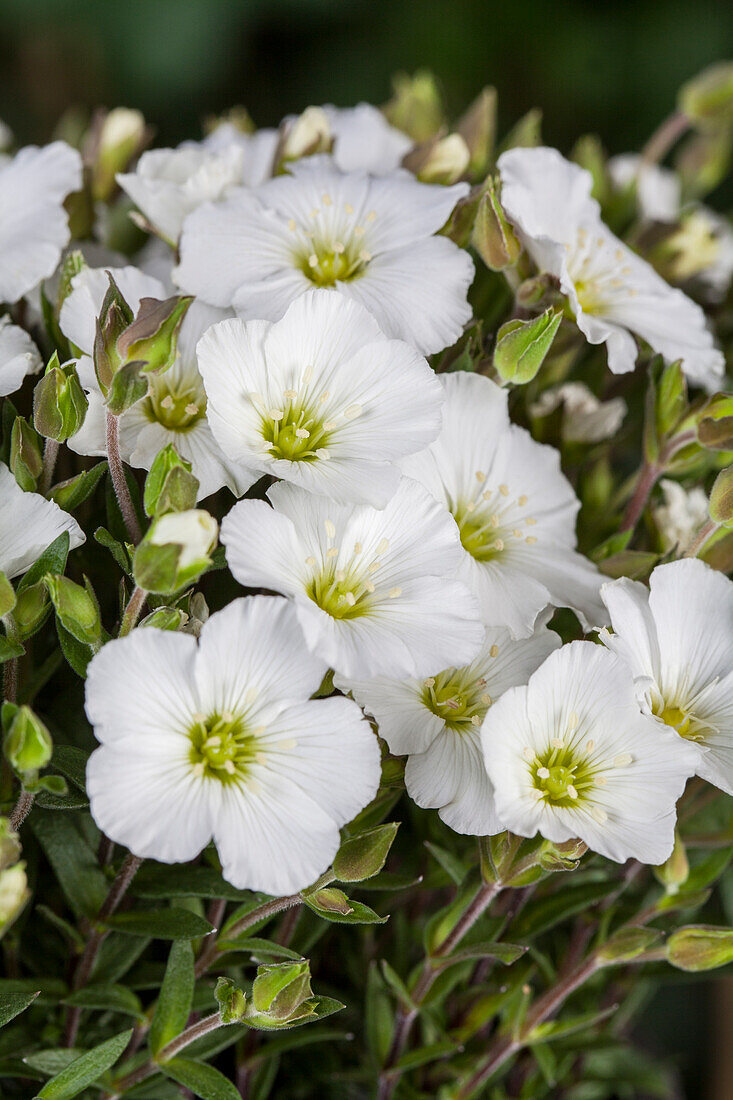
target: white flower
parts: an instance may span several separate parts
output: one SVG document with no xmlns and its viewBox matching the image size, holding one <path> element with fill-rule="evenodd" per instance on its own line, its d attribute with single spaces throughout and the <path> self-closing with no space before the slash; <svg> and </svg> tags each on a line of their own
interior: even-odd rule
<svg viewBox="0 0 733 1100">
<path fill-rule="evenodd" d="M 20 388 L 27 374 L 39 371 L 43 365 L 40 354 L 33 340 L 25 330 L 11 323 L 9 317 L 0 317 L 0 396 L 5 396 L 13 393 Z"/>
<path fill-rule="evenodd" d="M 502 182 L 502 204 L 519 231 L 520 239 L 539 268 L 556 277 L 574 312 L 577 326 L 591 344 L 606 344 L 610 370 L 619 374 L 633 369 L 637 355 L 636 334 L 669 360 L 681 359 L 684 371 L 696 384 L 715 390 L 724 372 L 724 357 L 715 346 L 702 309 L 681 291 L 668 285 L 650 266 L 613 235 L 601 220 L 598 204 L 591 196 L 592 178 L 589 172 L 565 160 L 555 149 L 541 148 L 511 149 L 498 159 Z"/>
<path fill-rule="evenodd" d="M 240 188 L 221 203 L 204 205 L 187 218 L 181 238 L 181 261 L 173 277 L 181 287 L 215 306 L 233 307 L 242 318 L 278 320 L 294 299 L 313 287 L 334 287 L 368 308 L 387 336 L 406 340 L 426 355 L 455 342 L 472 313 L 465 297 L 475 269 L 469 255 L 445 237 L 435 236 L 468 186 L 441 187 L 421 184 L 403 169 L 381 178 L 339 171 L 326 156 L 313 156 L 294 163 L 288 173 L 249 191 Z"/>
<path fill-rule="evenodd" d="M 18 485 L 12 473 L 4 463 L 0 463 L 0 570 L 10 579 L 28 570 L 50 544 L 65 531 L 69 533 L 71 550 L 85 542 L 85 536 L 75 520 L 51 501 L 36 493 L 24 492 Z"/>
<path fill-rule="evenodd" d="M 185 217 L 205 201 L 219 201 L 234 187 L 243 183 L 244 152 L 240 146 L 229 144 L 217 152 L 192 143 L 175 149 L 158 149 L 145 152 L 140 158 L 134 172 L 117 174 L 117 181 L 139 208 L 153 227 L 170 243 L 175 244 L 178 240 Z"/>
<path fill-rule="evenodd" d="M 225 320 L 206 331 L 196 350 L 208 401 L 207 416 L 222 451 L 235 461 L 343 502 L 354 501 L 382 507 L 395 492 L 400 476 L 397 460 L 424 447 L 439 434 L 444 391 L 424 359 L 407 344 L 386 338 L 370 314 L 358 303 L 337 293 L 315 290 L 295 299 L 279 322 Z"/>
<path fill-rule="evenodd" d="M 177 567 L 180 573 L 195 564 L 206 560 L 216 545 L 218 533 L 218 523 L 208 512 L 198 509 L 191 509 L 181 512 L 170 512 L 158 518 L 147 536 L 147 540 L 154 545 L 176 544 L 182 546 L 182 552 L 178 560 Z"/>
<path fill-rule="evenodd" d="M 672 170 L 648 163 L 638 154 L 621 154 L 610 159 L 608 163 L 609 174 L 614 185 L 620 189 L 635 188 L 637 204 L 641 218 L 648 221 L 675 222 L 679 215 L 681 204 L 681 185 L 679 177 Z"/>
<path fill-rule="evenodd" d="M 639 710 L 628 668 L 604 648 L 589 642 L 572 642 L 550 656 L 524 687 L 511 688 L 489 710 L 481 731 L 486 766 L 495 791 L 496 809 L 506 828 L 523 837 L 539 833 L 556 844 L 579 837 L 591 849 L 619 863 L 633 857 L 645 863 L 662 864 L 673 848 L 676 802 L 694 768 L 695 752 Z"/>
<path fill-rule="evenodd" d="M 568 442 L 596 443 L 613 437 L 621 426 L 627 411 L 626 402 L 620 397 L 601 402 L 584 383 L 568 382 L 557 387 L 543 391 L 538 400 L 530 405 L 529 412 L 532 417 L 544 418 L 562 406 L 562 421 L 561 430 L 562 438 Z"/>
<path fill-rule="evenodd" d="M 245 586 L 268 588 L 292 597 L 307 647 L 348 678 L 366 678 L 379 675 L 433 675 L 453 660 L 464 664 L 475 657 L 483 637 L 475 603 L 465 586 L 452 578 L 461 553 L 454 523 L 420 486 L 405 478 L 383 511 L 367 506 L 344 506 L 281 481 L 267 490 L 272 507 L 260 500 L 239 501 L 222 522 L 221 538 L 232 574 Z"/>
<path fill-rule="evenodd" d="M 495 811 L 493 790 L 484 765 L 479 729 L 490 706 L 510 687 L 526 683 L 529 676 L 560 643 L 559 635 L 543 628 L 530 638 L 516 641 L 503 628 L 489 630 L 478 656 L 467 666 L 446 669 L 429 678 L 401 680 L 385 676 L 369 680 L 348 681 L 335 676 L 336 687 L 351 692 L 358 703 L 378 722 L 379 732 L 394 754 L 408 754 L 404 778 L 408 793 L 420 807 L 438 809 L 440 818 L 456 832 L 490 836 L 505 828 Z"/>
<path fill-rule="evenodd" d="M 561 470 L 558 451 L 534 441 L 526 430 L 509 423 L 506 393 L 484 376 L 460 372 L 440 376 L 446 392 L 442 434 L 426 451 L 401 461 L 404 474 L 421 482 L 457 522 L 463 549 L 458 575 L 477 596 L 485 623 L 507 627 L 516 638 L 531 634 L 539 612 L 548 605 L 572 607 L 593 626 L 607 620 L 598 594 L 602 577 L 588 561 L 575 551 L 575 519 L 580 504 Z"/>
<path fill-rule="evenodd" d="M 603 631 L 602 641 L 627 663 L 635 679 L 642 707 L 687 741 L 695 759 L 694 772 L 729 794 L 733 794 L 733 663 L 731 644 L 733 637 L 733 582 L 701 561 L 684 559 L 657 567 L 652 574 L 649 588 L 625 578 L 602 586 L 602 596 L 609 610 L 614 634 Z"/>
<path fill-rule="evenodd" d="M 659 484 L 663 494 L 663 503 L 652 509 L 654 521 L 660 534 L 665 550 L 670 550 L 678 547 L 681 553 L 685 550 L 709 516 L 707 495 L 701 487 L 695 487 L 686 491 L 678 482 L 668 479 L 662 479 Z"/>
<path fill-rule="evenodd" d="M 724 298 L 733 277 L 733 230 L 729 221 L 705 206 L 698 205 L 682 212 L 679 228 L 664 240 L 662 248 L 668 264 L 670 276 L 675 282 L 693 281 L 706 291 L 710 300 L 719 301 Z"/>
<path fill-rule="evenodd" d="M 346 172 L 364 171 L 374 175 L 384 175 L 398 168 L 404 156 L 412 148 L 413 140 L 401 131 L 390 125 L 379 109 L 367 103 L 361 103 L 351 108 L 337 108 L 328 104 L 324 108 L 334 140 L 333 157 L 338 167 Z"/>
<path fill-rule="evenodd" d="M 91 756 L 86 771 L 92 816 L 104 833 L 137 855 L 171 863 L 191 860 L 214 838 L 226 879 L 235 886 L 280 895 L 302 890 L 326 870 L 339 846 L 339 828 L 356 815 L 376 794 L 380 773 L 378 742 L 355 704 L 342 698 L 312 701 L 326 667 L 302 648 L 292 607 L 282 599 L 258 597 L 235 601 L 205 622 L 199 640 L 184 634 L 142 629 L 105 645 L 90 663 L 86 684 L 86 712 L 101 746 Z"/>
<path fill-rule="evenodd" d="M 70 237 L 66 213 L 63 203 L 67 195 L 81 186 L 81 159 L 79 153 L 60 140 L 42 149 L 30 146 L 23 149 L 11 160 L 0 164 L 0 301 L 14 302 L 30 291 L 39 282 L 52 274 Z"/>
<path fill-rule="evenodd" d="M 221 153 L 233 146 L 241 149 L 243 154 L 241 184 L 247 187 L 256 187 L 272 177 L 275 166 L 274 162 L 279 142 L 279 130 L 272 128 L 265 128 L 252 133 L 246 133 L 230 122 L 222 122 L 200 142 L 201 147 L 212 152 Z M 182 148 L 196 147 L 196 143 L 186 142 Z"/>
<path fill-rule="evenodd" d="M 222 318 L 223 313 L 194 301 L 184 318 L 178 338 L 178 355 L 174 365 L 161 375 L 150 376 L 150 394 L 119 417 L 120 452 L 123 458 L 133 466 L 149 469 L 160 450 L 171 442 L 183 458 L 191 462 L 192 472 L 200 481 L 199 498 L 203 499 L 226 484 L 238 496 L 252 485 L 259 475 L 228 458 L 216 443 L 207 419 L 206 396 L 196 362 L 195 345 L 210 325 Z M 72 291 L 63 304 L 59 321 L 62 331 L 82 353 L 78 366 L 80 379 L 88 394 L 89 406 L 84 424 L 79 432 L 68 440 L 68 445 L 79 454 L 102 455 L 106 454 L 106 436 L 104 399 L 97 382 L 91 357 L 94 342 L 95 322 L 109 285 L 105 270 L 85 268 L 72 281 Z M 109 269 L 134 314 L 142 297 L 168 298 L 168 291 L 162 283 L 132 267 Z"/>
</svg>

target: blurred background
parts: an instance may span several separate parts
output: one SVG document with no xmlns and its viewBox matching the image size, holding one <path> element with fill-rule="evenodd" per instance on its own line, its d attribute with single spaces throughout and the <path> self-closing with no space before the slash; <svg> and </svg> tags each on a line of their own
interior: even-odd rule
<svg viewBox="0 0 733 1100">
<path fill-rule="evenodd" d="M 167 145 L 199 135 L 204 118 L 243 103 L 259 126 L 270 125 L 308 105 L 330 102 L 343 107 L 364 100 L 379 104 L 390 98 L 392 73 L 427 68 L 437 74 L 450 114 L 458 115 L 487 83 L 498 88 L 500 123 L 504 131 L 531 107 L 542 106 L 544 139 L 567 152 L 581 133 L 596 132 L 611 153 L 638 148 L 662 118 L 672 110 L 678 85 L 711 62 L 733 55 L 733 5 L 714 0 L 519 0 L 501 5 L 479 0 L 173 0 L 0 0 L 0 116 L 14 131 L 20 144 L 47 141 L 66 109 L 121 105 L 139 108 L 156 130 L 156 144 Z M 666 1056 L 679 1073 L 680 1095 L 688 1100 L 733 1100 L 733 979 L 680 983 L 678 976 L 643 1010 L 634 1030 L 637 1041 L 651 1053 Z M 637 1096 L 659 1096 L 650 1080 Z"/>
</svg>

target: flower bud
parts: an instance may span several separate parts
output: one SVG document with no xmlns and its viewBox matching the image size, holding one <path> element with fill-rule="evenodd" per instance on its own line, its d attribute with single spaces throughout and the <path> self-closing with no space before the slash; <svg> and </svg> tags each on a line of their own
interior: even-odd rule
<svg viewBox="0 0 733 1100">
<path fill-rule="evenodd" d="M 85 578 L 84 588 L 62 575 L 49 575 L 43 578 L 54 606 L 59 620 L 66 631 L 79 641 L 94 648 L 100 646 L 102 635 L 102 629 L 98 605 L 89 581 Z"/>
<path fill-rule="evenodd" d="M 684 885 L 689 876 L 689 865 L 684 844 L 678 831 L 676 829 L 673 851 L 665 863 L 654 868 L 654 873 L 657 880 L 665 886 L 668 895 L 676 895 L 679 891 L 680 886 Z"/>
<path fill-rule="evenodd" d="M 733 464 L 719 473 L 714 483 L 710 494 L 709 507 L 710 517 L 714 522 L 727 528 L 733 527 Z"/>
<path fill-rule="evenodd" d="M 0 572 L 0 618 L 12 611 L 16 604 L 16 594 L 11 583 L 3 572 Z"/>
<path fill-rule="evenodd" d="M 147 142 L 149 134 L 144 117 L 140 111 L 123 107 L 100 113 L 95 122 L 91 155 L 86 158 L 92 161 L 92 194 L 95 200 L 105 202 L 110 198 L 115 188 L 115 177 L 118 172 L 124 172 L 134 157 L 140 153 Z"/>
<path fill-rule="evenodd" d="M 659 940 L 661 933 L 654 929 L 628 927 L 620 930 L 598 949 L 595 957 L 604 965 L 618 964 L 630 961 L 637 957 Z"/>
<path fill-rule="evenodd" d="M 675 167 L 680 179 L 683 193 L 690 198 L 700 198 L 716 188 L 728 174 L 733 144 L 730 129 L 716 131 L 695 133 L 684 142 L 675 160 Z"/>
<path fill-rule="evenodd" d="M 470 161 L 470 151 L 463 137 L 458 132 L 442 137 L 435 137 L 417 146 L 403 158 L 403 166 L 415 174 L 420 181 L 427 183 L 450 185 L 461 178 L 467 171 Z"/>
<path fill-rule="evenodd" d="M 88 406 L 88 401 L 78 377 L 75 362 L 70 362 L 61 367 L 56 351 L 48 364 L 44 375 L 35 387 L 33 398 L 33 414 L 35 428 L 42 436 L 63 442 L 80 430 L 83 424 Z"/>
<path fill-rule="evenodd" d="M 470 153 L 469 172 L 472 177 L 482 177 L 490 164 L 494 149 L 496 130 L 497 96 L 495 87 L 486 86 L 481 92 L 458 122 L 456 129 L 465 141 Z"/>
<path fill-rule="evenodd" d="M 233 981 L 224 977 L 218 977 L 215 989 L 215 997 L 219 1005 L 219 1013 L 222 1024 L 231 1024 L 240 1021 L 245 1014 L 246 1002 L 246 994 Z"/>
<path fill-rule="evenodd" d="M 495 182 L 489 179 L 478 205 L 471 243 L 487 266 L 492 270 L 499 271 L 516 263 L 523 248 L 513 228 L 507 219 L 499 200 Z"/>
<path fill-rule="evenodd" d="M 718 129 L 730 127 L 733 123 L 733 61 L 723 61 L 712 65 L 684 84 L 678 93 L 678 106 L 680 111 L 695 125 L 703 129 Z"/>
<path fill-rule="evenodd" d="M 117 350 L 123 363 L 143 363 L 145 373 L 162 373 L 172 365 L 177 353 L 177 340 L 181 325 L 193 298 L 173 296 L 165 300 L 146 298 L 141 299 L 136 317 L 117 338 Z"/>
<path fill-rule="evenodd" d="M 35 584 L 21 589 L 18 593 L 14 610 L 13 617 L 21 640 L 31 637 L 45 620 L 50 606 L 48 599 L 46 585 L 42 580 Z"/>
<path fill-rule="evenodd" d="M 542 111 L 533 107 L 515 125 L 502 143 L 502 151 L 513 148 L 529 148 L 538 146 L 542 144 L 541 128 L 542 118 Z"/>
<path fill-rule="evenodd" d="M 400 823 L 394 822 L 382 825 L 343 841 L 333 861 L 334 876 L 342 882 L 359 882 L 370 878 L 382 870 Z"/>
<path fill-rule="evenodd" d="M 733 961 L 733 929 L 701 925 L 697 926 L 691 925 L 675 931 L 667 941 L 667 960 L 678 969 L 694 972 L 718 968 Z"/>
<path fill-rule="evenodd" d="M 257 1013 L 266 1015 L 274 1021 L 290 1021 L 300 1016 L 303 1004 L 313 996 L 310 979 L 310 965 L 308 960 L 279 963 L 259 966 L 252 988 L 252 1003 Z"/>
<path fill-rule="evenodd" d="M 280 164 L 318 153 L 328 153 L 332 145 L 332 136 L 328 118 L 322 107 L 310 106 L 303 113 L 293 120 L 285 124 L 279 154 L 275 161 Z"/>
<path fill-rule="evenodd" d="M 122 364 L 123 360 L 117 346 L 118 339 L 133 320 L 132 311 L 119 289 L 112 275 L 107 271 L 109 285 L 96 324 L 96 331 L 93 352 L 93 358 L 96 375 L 103 394 L 107 395 L 114 375 Z"/>
<path fill-rule="evenodd" d="M 136 583 L 147 591 L 162 594 L 172 593 L 193 582 L 208 568 L 218 536 L 218 524 L 210 514 L 204 510 L 193 509 L 181 512 L 171 512 L 159 517 L 153 524 L 136 550 L 133 565 Z"/>
<path fill-rule="evenodd" d="M 62 260 L 59 270 L 59 276 L 57 296 L 57 310 L 59 311 L 72 290 L 72 280 L 86 265 L 82 251 L 76 250 L 66 254 Z"/>
<path fill-rule="evenodd" d="M 169 444 L 156 455 L 145 481 L 144 494 L 144 510 L 149 517 L 159 516 L 169 512 L 181 512 L 195 508 L 199 485 L 198 479 L 191 473 L 191 463 L 180 456 L 173 444 Z"/>
<path fill-rule="evenodd" d="M 148 615 L 139 623 L 139 627 L 152 627 L 158 629 L 170 631 L 177 631 L 185 626 L 188 621 L 188 615 L 183 611 L 179 609 L 171 607 L 160 607 Z"/>
<path fill-rule="evenodd" d="M 562 314 L 550 308 L 541 315 L 528 321 L 514 320 L 508 322 L 499 329 L 494 356 L 494 366 L 503 380 L 519 384 L 527 383 L 536 376 L 551 346 L 562 319 Z"/>
<path fill-rule="evenodd" d="M 28 706 L 24 705 L 16 710 L 9 723 L 4 742 L 4 753 L 13 770 L 21 777 L 28 775 L 35 778 L 37 772 L 49 763 L 53 749 L 52 739 L 46 727 Z"/>
<path fill-rule="evenodd" d="M 22 850 L 18 835 L 10 826 L 10 822 L 8 818 L 0 818 L 0 872 L 16 863 L 20 856 Z"/>
<path fill-rule="evenodd" d="M 23 417 L 17 416 L 13 424 L 11 434 L 9 464 L 17 482 L 24 491 L 35 491 L 43 466 L 43 460 L 41 447 L 38 435 Z"/>
<path fill-rule="evenodd" d="M 443 112 L 442 99 L 434 77 L 430 72 L 423 70 L 412 76 L 402 73 L 393 78 L 393 96 L 383 109 L 387 119 L 392 125 L 406 133 L 416 142 L 426 141 L 437 133 L 443 122 Z"/>
<path fill-rule="evenodd" d="M 551 871 L 572 870 L 576 868 L 579 861 L 588 849 L 586 844 L 577 838 L 568 841 L 555 843 L 546 840 L 538 853 L 539 865 L 545 870 Z"/>
<path fill-rule="evenodd" d="M 0 938 L 5 934 L 19 915 L 30 897 L 24 862 L 16 864 L 0 872 Z"/>
<path fill-rule="evenodd" d="M 701 409 L 697 425 L 697 437 L 701 445 L 711 450 L 726 451 L 733 451 L 733 394 L 720 393 L 711 396 Z"/>
</svg>

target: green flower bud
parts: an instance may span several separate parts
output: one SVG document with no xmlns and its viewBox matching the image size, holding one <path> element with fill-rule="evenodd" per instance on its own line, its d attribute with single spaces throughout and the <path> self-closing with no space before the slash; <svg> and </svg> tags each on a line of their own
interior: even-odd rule
<svg viewBox="0 0 733 1100">
<path fill-rule="evenodd" d="M 105 202 L 112 196 L 116 186 L 116 173 L 125 171 L 132 159 L 140 153 L 148 141 L 149 133 L 144 117 L 140 111 L 127 108 L 116 108 L 108 112 L 99 112 L 94 121 L 90 154 L 86 158 L 91 161 L 91 187 L 94 200 Z"/>
<path fill-rule="evenodd" d="M 22 850 L 18 835 L 10 826 L 10 822 L 8 818 L 0 818 L 0 872 L 16 863 L 20 856 Z"/>
<path fill-rule="evenodd" d="M 680 178 L 683 194 L 691 198 L 700 198 L 706 195 L 720 184 L 729 172 L 733 145 L 733 135 L 729 129 L 697 133 L 690 136 L 683 144 L 675 160 L 675 167 Z"/>
<path fill-rule="evenodd" d="M 52 739 L 46 727 L 27 705 L 19 707 L 12 718 L 4 740 L 4 751 L 6 758 L 16 773 L 21 777 L 29 775 L 34 778 L 39 770 L 46 766 L 51 758 L 53 747 Z"/>
<path fill-rule="evenodd" d="M 38 435 L 23 417 L 17 416 L 14 422 L 11 433 L 9 465 L 20 487 L 26 491 L 35 491 L 38 479 L 41 475 L 43 464 L 42 450 Z"/>
<path fill-rule="evenodd" d="M 399 826 L 396 821 L 375 828 L 343 841 L 333 861 L 334 876 L 342 882 L 357 882 L 366 880 L 377 874 L 383 867 Z"/>
<path fill-rule="evenodd" d="M 493 155 L 496 133 L 497 94 L 495 88 L 488 86 L 483 89 L 458 122 L 456 129 L 466 142 L 470 155 L 469 174 L 474 177 L 482 177 L 489 165 Z"/>
<path fill-rule="evenodd" d="M 93 359 L 97 378 L 103 394 L 107 395 L 114 375 L 123 363 L 123 359 L 117 347 L 117 340 L 133 321 L 132 310 L 121 293 L 112 275 L 107 271 L 109 284 L 96 325 L 96 331 L 93 352 Z"/>
<path fill-rule="evenodd" d="M 486 184 L 486 188 L 480 199 L 474 225 L 471 242 L 485 264 L 492 270 L 499 271 L 516 263 L 522 251 L 522 247 L 513 228 L 507 219 L 500 202 L 495 181 L 489 179 Z"/>
<path fill-rule="evenodd" d="M 494 366 L 503 380 L 522 385 L 535 377 L 553 342 L 562 318 L 561 313 L 549 308 L 541 315 L 528 321 L 515 320 L 507 322 L 499 330 L 494 356 Z"/>
<path fill-rule="evenodd" d="M 607 166 L 607 156 L 600 140 L 595 134 L 586 134 L 578 139 L 572 151 L 571 158 L 574 162 L 589 171 L 593 179 L 592 195 L 604 207 L 608 201 L 612 190 L 610 177 Z"/>
<path fill-rule="evenodd" d="M 215 997 L 219 1005 L 220 1020 L 224 1024 L 230 1024 L 240 1021 L 244 1015 L 246 1006 L 246 994 L 233 981 L 224 977 L 218 977 L 215 989 Z"/>
<path fill-rule="evenodd" d="M 310 965 L 308 959 L 296 962 L 287 962 L 276 964 L 259 966 L 252 988 L 252 1002 L 256 1013 L 264 1014 L 277 1021 L 289 1021 L 299 1016 L 302 1004 L 313 996 L 310 979 Z"/>
<path fill-rule="evenodd" d="M 667 957 L 669 962 L 678 969 L 694 972 L 718 968 L 733 961 L 733 929 L 701 925 L 697 926 L 691 925 L 675 931 L 667 941 Z"/>
<path fill-rule="evenodd" d="M 43 436 L 63 442 L 80 430 L 84 422 L 88 405 L 88 400 L 79 380 L 75 363 L 71 362 L 61 367 L 56 351 L 48 364 L 44 375 L 35 387 L 33 398 L 33 413 L 35 429 Z"/>
<path fill-rule="evenodd" d="M 68 253 L 62 260 L 59 272 L 59 279 L 57 297 L 57 310 L 60 311 L 61 307 L 72 290 L 72 281 L 76 275 L 80 273 L 86 265 L 82 252 L 78 250 Z"/>
<path fill-rule="evenodd" d="M 59 620 L 64 628 L 77 640 L 96 649 L 101 643 L 102 629 L 98 605 L 89 581 L 85 578 L 84 588 L 62 575 L 47 575 L 44 579 L 50 597 L 54 605 Z"/>
<path fill-rule="evenodd" d="M 144 363 L 144 373 L 162 373 L 172 365 L 176 357 L 178 333 L 184 318 L 193 298 L 174 296 L 164 300 L 145 298 L 141 299 L 136 317 L 117 338 L 117 351 L 123 364 Z"/>
<path fill-rule="evenodd" d="M 442 99 L 434 77 L 429 71 L 421 70 L 412 77 L 403 73 L 396 75 L 393 79 L 393 97 L 384 107 L 384 114 L 391 124 L 409 135 L 416 142 L 423 142 L 434 136 L 442 127 L 444 116 Z"/>
<path fill-rule="evenodd" d="M 733 126 L 733 61 L 723 61 L 712 65 L 683 85 L 678 93 L 678 108 L 692 123 L 703 129 L 718 129 Z"/>
<path fill-rule="evenodd" d="M 457 132 L 441 137 L 435 137 L 417 146 L 404 157 L 403 162 L 404 167 L 413 172 L 421 182 L 448 185 L 454 183 L 466 173 L 470 162 L 470 151 L 464 138 Z"/>
<path fill-rule="evenodd" d="M 145 372 L 145 361 L 133 361 L 122 365 L 118 368 L 111 380 L 106 397 L 107 410 L 113 415 L 118 416 L 148 395 L 149 387 L 149 380 Z"/>
<path fill-rule="evenodd" d="M 657 880 L 665 886 L 668 895 L 676 895 L 680 887 L 685 884 L 689 876 L 689 865 L 684 844 L 677 830 L 675 830 L 675 839 L 672 853 L 664 864 L 654 868 L 654 873 Z"/>
<path fill-rule="evenodd" d="M 135 551 L 133 566 L 136 583 L 147 591 L 160 594 L 172 593 L 193 582 L 208 568 L 218 536 L 218 524 L 210 514 L 203 510 L 192 509 L 183 512 L 169 513 L 157 518 Z"/>
<path fill-rule="evenodd" d="M 617 964 L 627 962 L 637 957 L 659 940 L 661 933 L 657 930 L 638 927 L 622 929 L 611 937 L 597 952 L 597 957 L 600 962 L 605 965 Z"/>
<path fill-rule="evenodd" d="M 17 863 L 0 873 L 0 938 L 5 934 L 19 915 L 30 897 L 24 863 Z"/>
<path fill-rule="evenodd" d="M 173 444 L 169 444 L 155 457 L 145 481 L 144 494 L 144 510 L 149 517 L 159 516 L 169 512 L 187 511 L 195 507 L 200 482 L 191 472 L 191 463 L 180 456 Z"/>
<path fill-rule="evenodd" d="M 45 583 L 41 581 L 34 585 L 24 588 L 18 592 L 13 617 L 21 639 L 25 639 L 31 637 L 45 620 L 50 606 Z"/>
<path fill-rule="evenodd" d="M 140 627 L 151 627 L 163 630 L 176 631 L 182 628 L 188 621 L 188 615 L 183 611 L 179 609 L 170 607 L 160 607 L 144 618 L 139 624 Z"/>
<path fill-rule="evenodd" d="M 697 424 L 697 437 L 701 445 L 711 450 L 724 451 L 733 451 L 733 394 L 720 393 L 711 396 L 701 408 Z"/>
<path fill-rule="evenodd" d="M 709 506 L 710 517 L 714 522 L 727 528 L 733 527 L 733 465 L 721 471 L 714 482 L 710 495 Z"/>
<path fill-rule="evenodd" d="M 0 571 L 0 618 L 4 616 L 13 610 L 16 604 L 16 595 L 12 585 L 4 573 Z"/>
<path fill-rule="evenodd" d="M 501 147 L 502 151 L 514 148 L 528 148 L 542 145 L 541 127 L 542 119 L 542 111 L 534 108 L 529 111 L 518 121 L 504 140 Z"/>
</svg>

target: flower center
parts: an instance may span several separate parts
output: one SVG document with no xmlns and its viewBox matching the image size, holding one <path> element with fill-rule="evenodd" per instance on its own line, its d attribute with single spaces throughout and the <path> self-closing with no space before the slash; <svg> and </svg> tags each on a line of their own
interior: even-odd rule
<svg viewBox="0 0 733 1100">
<path fill-rule="evenodd" d="M 311 384 L 314 371 L 310 365 L 304 371 L 296 389 L 285 389 L 278 398 L 251 392 L 248 396 L 260 417 L 263 453 L 275 459 L 297 462 L 330 459 L 328 445 L 334 432 L 363 413 L 361 405 L 353 404 L 341 409 L 336 408 L 328 390 L 315 391 Z"/>
<path fill-rule="evenodd" d="M 364 272 L 371 255 L 361 247 L 361 242 L 350 242 L 346 245 L 340 241 L 330 244 L 312 242 L 312 251 L 300 259 L 300 267 L 312 283 L 319 287 L 332 286 L 338 281 L 351 281 L 360 277 Z"/>
<path fill-rule="evenodd" d="M 327 545 L 320 562 L 311 554 L 304 562 L 313 572 L 305 587 L 306 594 L 323 610 L 336 619 L 353 619 L 370 612 L 374 608 L 376 587 L 383 556 L 389 546 L 389 539 L 382 538 L 376 548 L 376 552 L 367 552 L 361 542 L 355 542 L 352 549 L 335 545 L 336 529 L 332 521 L 326 520 L 324 524 L 327 538 Z M 402 596 L 402 588 L 393 587 L 384 593 L 390 600 Z"/>
<path fill-rule="evenodd" d="M 215 778 L 225 783 L 242 779 L 257 757 L 256 742 L 259 729 L 248 729 L 241 717 L 227 712 L 207 716 L 197 714 L 189 731 L 191 745 L 189 756 L 195 775 L 202 777 Z"/>
<path fill-rule="evenodd" d="M 537 799 L 541 799 L 554 807 L 569 808 L 578 806 L 587 796 L 596 783 L 594 769 L 590 764 L 587 757 L 578 753 L 577 749 L 569 745 L 561 738 L 552 738 L 549 747 L 541 754 L 532 754 L 533 758 L 530 764 L 530 772 Z"/>
<path fill-rule="evenodd" d="M 691 706 L 683 707 L 676 704 L 666 704 L 664 700 L 655 700 L 652 709 L 653 713 L 668 726 L 674 729 L 684 739 L 697 742 L 703 742 L 712 730 L 708 723 L 694 715 Z"/>
<path fill-rule="evenodd" d="M 423 685 L 422 700 L 425 706 L 445 723 L 446 727 L 459 734 L 480 726 L 491 703 L 491 699 L 486 690 L 486 679 L 474 679 L 464 670 L 449 669 L 425 680 Z"/>
<path fill-rule="evenodd" d="M 605 315 L 617 304 L 636 295 L 637 291 L 629 282 L 628 276 L 632 275 L 632 269 L 628 262 L 628 256 L 615 239 L 600 235 L 594 237 L 585 227 L 579 227 L 574 247 L 568 247 L 568 271 L 573 282 L 579 304 L 586 314 Z"/>
<path fill-rule="evenodd" d="M 314 285 L 321 287 L 332 287 L 338 282 L 353 281 L 364 274 L 372 256 L 365 245 L 371 224 L 377 217 L 376 211 L 372 210 L 365 214 L 348 202 L 338 203 L 329 193 L 324 193 L 304 224 L 291 217 L 287 225 L 294 239 L 292 256 L 295 264 Z"/>
<path fill-rule="evenodd" d="M 206 415 L 206 396 L 200 378 L 190 376 L 180 379 L 168 372 L 161 376 L 151 376 L 149 393 L 142 403 L 144 413 L 151 422 L 158 423 L 169 430 L 183 432 L 188 431 Z"/>
<path fill-rule="evenodd" d="M 486 476 L 482 471 L 476 471 L 477 489 L 473 497 L 453 505 L 451 511 L 457 523 L 461 542 L 464 548 L 476 561 L 487 562 L 502 557 L 513 541 L 523 541 L 530 545 L 537 543 L 537 537 L 528 530 L 535 526 L 536 520 L 523 512 L 529 498 L 523 494 L 514 499 L 507 484 L 500 484 L 497 490 L 485 488 Z"/>
</svg>

